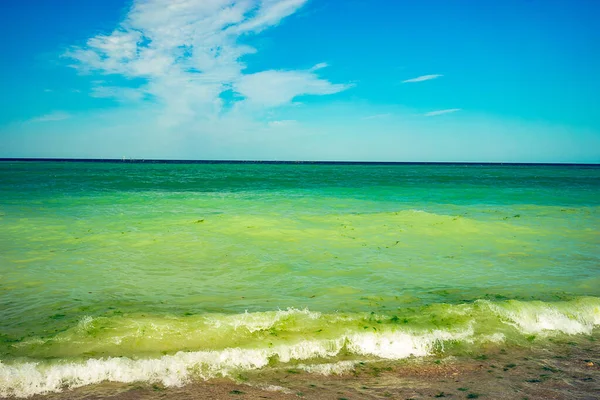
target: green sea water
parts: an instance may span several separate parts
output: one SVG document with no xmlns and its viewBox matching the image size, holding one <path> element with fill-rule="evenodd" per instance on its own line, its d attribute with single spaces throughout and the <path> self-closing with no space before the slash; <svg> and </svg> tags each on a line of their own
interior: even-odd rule
<svg viewBox="0 0 600 400">
<path fill-rule="evenodd" d="M 196 379 L 227 376 L 288 363 L 310 370 L 333 372 L 358 360 L 395 359 L 474 350 L 490 344 L 519 345 L 555 336 L 590 335 L 600 323 L 600 166 L 219 164 L 159 164 L 43 162 L 0 162 L 0 395 L 24 396 L 105 381 L 133 382 L 140 381 L 177 385 Z"/>
</svg>

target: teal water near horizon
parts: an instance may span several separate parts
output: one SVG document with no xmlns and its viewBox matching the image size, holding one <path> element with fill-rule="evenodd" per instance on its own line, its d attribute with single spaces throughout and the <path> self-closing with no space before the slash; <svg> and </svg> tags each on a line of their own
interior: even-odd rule
<svg viewBox="0 0 600 400">
<path fill-rule="evenodd" d="M 193 379 L 225 376 L 286 363 L 333 372 L 359 359 L 390 359 L 474 350 L 488 344 L 519 345 L 558 335 L 590 335 L 600 322 L 600 167 L 594 166 L 225 164 L 154 164 L 45 162 L 0 162 L 0 395 L 24 396 L 110 380 L 124 382 L 142 381 L 178 385 Z"/>
</svg>

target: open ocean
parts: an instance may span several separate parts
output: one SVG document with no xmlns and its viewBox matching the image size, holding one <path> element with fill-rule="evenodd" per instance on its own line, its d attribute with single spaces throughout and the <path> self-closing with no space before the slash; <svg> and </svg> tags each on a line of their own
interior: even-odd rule
<svg viewBox="0 0 600 400">
<path fill-rule="evenodd" d="M 543 346 L 549 340 L 575 341 L 597 333 L 600 317 L 600 166 L 475 165 L 197 164 L 54 162 L 4 162 L 0 163 L 0 396 L 28 396 L 108 381 L 157 383 L 170 386 L 221 376 L 237 379 L 243 372 L 288 366 L 312 372 L 333 373 L 351 369 L 354 363 L 442 355 L 474 354 L 492 346 L 514 347 Z"/>
</svg>

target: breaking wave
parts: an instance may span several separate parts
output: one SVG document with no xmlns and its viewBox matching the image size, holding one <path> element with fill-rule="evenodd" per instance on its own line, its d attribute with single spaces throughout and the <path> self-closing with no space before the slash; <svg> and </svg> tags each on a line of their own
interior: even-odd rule
<svg viewBox="0 0 600 400">
<path fill-rule="evenodd" d="M 358 358 L 395 360 L 411 357 L 420 357 L 443 352 L 456 343 L 477 346 L 485 342 L 506 342 L 523 340 L 526 336 L 539 336 L 589 334 L 600 324 L 600 298 L 587 297 L 563 302 L 526 302 L 518 301 L 492 302 L 484 300 L 459 305 L 437 304 L 417 309 L 400 310 L 394 315 L 380 315 L 373 313 L 343 313 L 327 314 L 297 309 L 234 315 L 211 315 L 180 317 L 137 317 L 85 318 L 76 326 L 49 338 L 30 338 L 11 344 L 8 357 L 0 362 L 0 396 L 24 397 L 108 381 L 128 383 L 135 382 L 161 383 L 167 386 L 180 386 L 194 379 L 209 379 L 215 377 L 234 377 L 240 372 L 264 368 L 277 363 L 296 363 L 298 369 L 320 374 L 343 373 L 353 368 Z M 153 348 L 170 354 L 153 353 L 141 350 Z"/>
</svg>

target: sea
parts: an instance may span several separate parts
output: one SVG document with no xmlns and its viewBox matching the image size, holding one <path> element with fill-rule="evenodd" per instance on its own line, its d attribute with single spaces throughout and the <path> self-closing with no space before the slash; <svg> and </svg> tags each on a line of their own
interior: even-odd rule
<svg viewBox="0 0 600 400">
<path fill-rule="evenodd" d="M 174 386 L 214 378 L 239 379 L 246 372 L 285 367 L 326 374 L 344 373 L 357 363 L 477 354 L 496 345 L 505 349 L 541 346 L 559 339 L 568 344 L 594 336 L 600 323 L 600 165 L 521 165 L 475 164 L 147 162 L 4 161 L 0 161 L 0 396 L 21 397 L 56 392 L 103 382 L 140 382 Z"/>
</svg>

